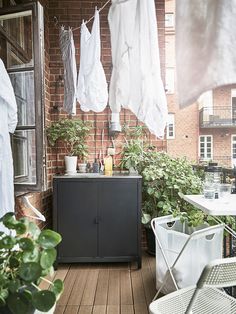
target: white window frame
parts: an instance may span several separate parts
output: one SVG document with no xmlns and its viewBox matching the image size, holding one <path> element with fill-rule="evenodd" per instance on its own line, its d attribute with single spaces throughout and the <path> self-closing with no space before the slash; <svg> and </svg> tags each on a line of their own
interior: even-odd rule
<svg viewBox="0 0 236 314">
<path fill-rule="evenodd" d="M 169 113 L 168 116 L 167 125 L 166 134 L 166 138 L 169 139 L 175 139 L 175 114 L 173 113 Z"/>
<path fill-rule="evenodd" d="M 233 150 L 234 150 L 233 144 L 235 144 L 236 146 L 236 134 L 232 134 L 231 137 L 231 163 L 232 167 L 236 166 L 236 158 L 233 158 L 233 152 L 234 154 Z M 235 141 L 234 139 L 235 136 Z M 236 147 L 235 148 L 236 150 Z"/>
<path fill-rule="evenodd" d="M 168 28 L 174 28 L 175 26 L 175 17 L 173 12 L 169 12 L 165 13 L 165 27 Z"/>
<path fill-rule="evenodd" d="M 203 161 L 206 161 L 213 160 L 213 136 L 211 135 L 199 135 L 199 159 Z M 209 157 L 206 155 L 208 154 L 207 151 L 207 138 L 210 137 L 211 139 L 211 156 Z M 202 138 L 206 139 L 204 141 L 204 156 L 201 156 L 201 138 Z"/>
</svg>

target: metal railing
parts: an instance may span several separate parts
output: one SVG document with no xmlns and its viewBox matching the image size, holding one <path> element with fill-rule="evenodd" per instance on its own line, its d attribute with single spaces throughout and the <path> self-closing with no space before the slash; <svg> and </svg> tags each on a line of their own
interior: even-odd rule
<svg viewBox="0 0 236 314">
<path fill-rule="evenodd" d="M 232 109 L 232 107 L 230 106 L 223 106 L 225 107 L 219 106 L 215 106 L 213 107 L 203 107 L 199 112 L 199 124 L 201 128 L 215 128 L 232 127 L 236 127 L 236 109 Z"/>
</svg>

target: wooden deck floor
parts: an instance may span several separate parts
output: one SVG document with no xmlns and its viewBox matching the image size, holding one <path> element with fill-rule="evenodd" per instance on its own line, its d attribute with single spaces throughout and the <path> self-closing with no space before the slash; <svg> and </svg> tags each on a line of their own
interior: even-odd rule
<svg viewBox="0 0 236 314">
<path fill-rule="evenodd" d="M 148 306 L 156 292 L 155 287 L 155 258 L 143 252 L 142 265 L 142 269 L 136 270 L 136 263 L 102 264 L 83 264 L 59 265 L 58 269 L 56 273 L 56 278 L 61 278 L 64 282 L 65 287 L 63 294 L 58 302 L 55 312 L 55 314 L 130 314 L 144 314 L 148 313 Z"/>
</svg>

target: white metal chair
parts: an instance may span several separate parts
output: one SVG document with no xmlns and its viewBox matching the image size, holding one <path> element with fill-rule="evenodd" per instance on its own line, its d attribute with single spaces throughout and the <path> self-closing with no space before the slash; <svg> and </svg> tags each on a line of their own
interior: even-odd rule
<svg viewBox="0 0 236 314">
<path fill-rule="evenodd" d="M 228 287 L 236 285 L 236 257 L 231 258 L 226 258 L 212 261 L 205 267 L 196 285 L 196 286 L 187 287 L 171 293 L 151 303 L 149 307 L 150 314 L 228 314 L 236 314 L 236 299 L 230 296 L 218 288 Z"/>
<path fill-rule="evenodd" d="M 223 239 L 223 234 L 224 224 L 212 226 L 204 226 L 199 230 L 187 233 L 187 224 L 180 221 L 180 217 L 174 217 L 171 215 L 160 217 L 152 219 L 151 225 L 156 238 L 156 283 L 157 293 L 153 300 L 155 300 L 160 292 L 167 294 L 174 291 L 188 286 L 195 285 L 200 276 L 203 269 L 210 261 L 221 258 L 222 257 Z"/>
</svg>

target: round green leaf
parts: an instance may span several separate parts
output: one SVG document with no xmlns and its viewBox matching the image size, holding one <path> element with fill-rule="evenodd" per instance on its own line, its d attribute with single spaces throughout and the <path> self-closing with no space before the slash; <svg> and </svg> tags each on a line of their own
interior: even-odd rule
<svg viewBox="0 0 236 314">
<path fill-rule="evenodd" d="M 7 236 L 3 237 L 0 241 L 0 249 L 11 249 L 15 246 L 16 242 L 15 238 L 14 238 L 10 236 Z"/>
<path fill-rule="evenodd" d="M 41 270 L 42 270 L 39 264 L 35 262 L 29 262 L 27 263 L 22 263 L 19 268 L 19 276 L 24 280 L 27 282 L 33 282 L 37 280 L 41 275 Z"/>
<path fill-rule="evenodd" d="M 42 251 L 40 260 L 40 264 L 43 269 L 47 269 L 51 267 L 55 261 L 56 259 L 56 252 L 55 248 L 50 248 L 52 249 L 46 249 Z"/>
<path fill-rule="evenodd" d="M 19 261 L 16 257 L 12 256 L 11 255 L 9 262 L 10 269 L 11 268 L 15 268 L 19 266 Z"/>
<path fill-rule="evenodd" d="M 25 234 L 27 229 L 26 225 L 24 223 L 20 222 L 19 222 L 15 224 L 14 229 L 15 229 L 17 234 L 20 235 Z"/>
<path fill-rule="evenodd" d="M 28 227 L 28 231 L 31 236 L 34 240 L 36 240 L 40 234 L 41 231 L 39 227 L 33 222 L 29 222 Z"/>
<path fill-rule="evenodd" d="M 36 247 L 32 250 L 34 251 L 29 251 L 23 252 L 22 258 L 24 263 L 31 262 L 38 262 L 39 260 L 39 251 L 37 247 Z"/>
<path fill-rule="evenodd" d="M 47 249 L 52 248 L 59 244 L 61 241 L 61 235 L 54 231 L 47 229 L 41 232 L 38 238 L 38 242 L 43 248 Z"/>
<path fill-rule="evenodd" d="M 13 279 L 9 282 L 8 287 L 9 291 L 12 293 L 14 293 L 20 288 L 21 284 L 19 279 Z"/>
<path fill-rule="evenodd" d="M 64 285 L 62 281 L 63 280 L 57 279 L 53 282 L 52 291 L 56 294 L 54 295 L 58 296 L 62 293 L 64 288 Z"/>
<path fill-rule="evenodd" d="M 8 212 L 10 213 L 6 213 L 3 217 L 1 217 L 0 221 L 2 221 L 5 226 L 10 229 L 12 229 L 12 226 L 13 228 L 16 222 L 15 217 L 14 218 L 15 214 L 12 212 Z"/>
<path fill-rule="evenodd" d="M 32 239 L 28 238 L 21 238 L 19 242 L 19 244 L 20 248 L 24 251 L 33 251 L 34 247 L 34 241 L 33 243 Z"/>
<path fill-rule="evenodd" d="M 32 310 L 33 308 L 28 299 L 24 294 L 20 293 L 13 293 L 15 294 L 10 294 L 7 300 L 7 304 L 11 312 L 15 314 L 27 314 L 32 313 Z"/>
<path fill-rule="evenodd" d="M 55 294 L 51 291 L 45 290 L 41 290 L 43 291 L 38 291 L 33 293 L 32 297 L 32 301 L 33 305 L 37 310 L 45 312 L 49 311 L 53 306 L 55 304 L 56 300 Z"/>
</svg>

